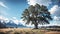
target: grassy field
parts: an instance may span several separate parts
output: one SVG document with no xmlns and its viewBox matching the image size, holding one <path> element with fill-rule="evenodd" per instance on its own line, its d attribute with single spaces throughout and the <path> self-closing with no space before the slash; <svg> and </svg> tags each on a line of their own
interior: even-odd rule
<svg viewBox="0 0 60 34">
<path fill-rule="evenodd" d="M 24 28 L 7 28 L 3 29 L 0 29 L 0 34 L 60 34 L 60 32 L 58 31 L 50 31 L 43 29 L 36 29 Z"/>
</svg>

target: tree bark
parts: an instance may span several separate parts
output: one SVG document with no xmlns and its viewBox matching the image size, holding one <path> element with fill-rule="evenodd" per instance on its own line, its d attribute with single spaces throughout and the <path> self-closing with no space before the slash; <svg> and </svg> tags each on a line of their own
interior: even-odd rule
<svg viewBox="0 0 60 34">
<path fill-rule="evenodd" d="M 38 29 L 38 23 L 34 24 L 35 28 L 33 29 Z"/>
</svg>

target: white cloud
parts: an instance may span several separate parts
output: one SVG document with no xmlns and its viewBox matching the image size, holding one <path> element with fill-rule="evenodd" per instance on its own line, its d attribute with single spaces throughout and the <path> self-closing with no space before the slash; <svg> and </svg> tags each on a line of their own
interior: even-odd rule
<svg viewBox="0 0 60 34">
<path fill-rule="evenodd" d="M 9 19 L 2 16 L 0 16 L 0 19 L 4 20 L 8 20 Z"/>
<path fill-rule="evenodd" d="M 1 22 L 5 21 L 6 23 L 9 22 L 9 19 L 3 16 L 0 16 L 0 18 Z"/>
<path fill-rule="evenodd" d="M 54 14 L 57 10 L 58 9 L 59 9 L 58 5 L 55 5 L 49 10 L 51 14 Z"/>
<path fill-rule="evenodd" d="M 17 20 L 13 20 L 15 24 L 19 24 L 19 21 Z"/>
<path fill-rule="evenodd" d="M 50 6 L 48 5 L 52 3 L 51 0 L 27 0 L 28 4 L 31 5 L 35 5 L 37 3 L 41 5 Z"/>
<path fill-rule="evenodd" d="M 22 21 L 24 20 L 22 19 L 21 18 L 19 22 L 24 25 L 25 25 L 26 21 Z"/>
<path fill-rule="evenodd" d="M 13 17 L 9 19 L 10 18 L 3 17 L 5 16 L 0 16 L 0 19 L 3 24 L 3 20 L 5 23 L 9 23 L 10 20 L 11 20 L 16 24 L 18 25 L 20 22 L 16 17 Z M 23 22 L 21 22 L 21 23 L 22 23 Z"/>
<path fill-rule="evenodd" d="M 27 0 L 29 5 L 35 5 L 36 4 L 36 0 Z"/>
<path fill-rule="evenodd" d="M 60 7 L 57 5 L 55 5 L 49 10 L 50 12 L 53 16 L 54 20 L 60 20 Z"/>
<path fill-rule="evenodd" d="M 60 16 L 60 7 L 57 5 L 55 5 L 49 10 L 52 15 L 56 16 Z"/>
<path fill-rule="evenodd" d="M 54 16 L 54 18 L 53 18 L 55 21 L 59 21 L 60 19 L 60 17 Z"/>
<path fill-rule="evenodd" d="M 18 24 L 22 24 L 25 25 L 25 21 L 21 20 L 23 19 L 18 20 L 16 17 L 12 17 L 11 19 L 14 23 L 18 25 Z"/>
<path fill-rule="evenodd" d="M 9 8 L 2 2 L 0 2 L 0 6 L 4 7 L 5 8 Z"/>
<path fill-rule="evenodd" d="M 58 25 L 60 25 L 60 6 L 56 5 L 55 5 L 49 10 L 51 14 L 52 16 L 53 14 L 53 22 L 51 23 Z"/>
<path fill-rule="evenodd" d="M 19 20 L 15 17 L 13 17 L 9 20 L 12 20 L 15 24 L 19 24 Z"/>
<path fill-rule="evenodd" d="M 23 19 L 19 20 L 15 17 L 10 18 L 10 19 L 3 16 L 0 16 L 0 19 L 3 24 L 3 20 L 5 23 L 9 23 L 10 20 L 14 21 L 12 22 L 14 23 L 18 25 L 18 24 L 22 24 L 25 25 L 25 21 L 21 20 Z"/>
<path fill-rule="evenodd" d="M 24 21 L 21 19 L 19 20 L 15 17 L 10 18 L 10 19 L 3 16 L 0 16 L 0 20 L 3 24 L 3 20 L 5 23 L 9 23 L 10 20 L 14 22 L 12 23 L 14 23 L 18 25 L 19 24 L 23 24 L 24 26 L 28 26 L 24 23 L 26 23 L 26 21 Z M 32 25 L 27 25 L 30 26 Z"/>
</svg>

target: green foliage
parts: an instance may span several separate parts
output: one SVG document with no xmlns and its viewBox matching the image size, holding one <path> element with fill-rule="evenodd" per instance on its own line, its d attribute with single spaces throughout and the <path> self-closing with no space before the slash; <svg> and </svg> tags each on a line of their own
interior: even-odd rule
<svg viewBox="0 0 60 34">
<path fill-rule="evenodd" d="M 38 4 L 34 5 L 36 6 L 31 6 L 33 5 L 30 6 L 26 9 L 24 11 L 22 15 L 23 20 L 26 21 L 24 20 L 28 21 L 25 23 L 28 24 L 30 23 L 35 25 L 35 28 L 38 28 L 38 24 L 49 24 L 49 20 L 53 20 L 52 19 L 50 15 L 50 13 L 47 8 L 47 7 L 43 5 L 41 6 Z"/>
</svg>

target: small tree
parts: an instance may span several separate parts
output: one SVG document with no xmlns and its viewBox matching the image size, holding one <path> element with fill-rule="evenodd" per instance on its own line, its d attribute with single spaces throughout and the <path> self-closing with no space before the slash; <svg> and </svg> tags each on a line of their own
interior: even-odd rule
<svg viewBox="0 0 60 34">
<path fill-rule="evenodd" d="M 37 4 L 34 6 L 32 5 L 28 7 L 28 8 L 24 10 L 22 16 L 24 22 L 26 20 L 27 21 L 26 24 L 30 24 L 28 23 L 34 24 L 36 30 L 37 28 L 38 30 L 38 24 L 49 24 L 49 20 L 53 20 L 52 19 L 50 15 L 50 13 L 47 8 L 47 7 L 43 5 L 41 6 L 38 4 Z"/>
</svg>

